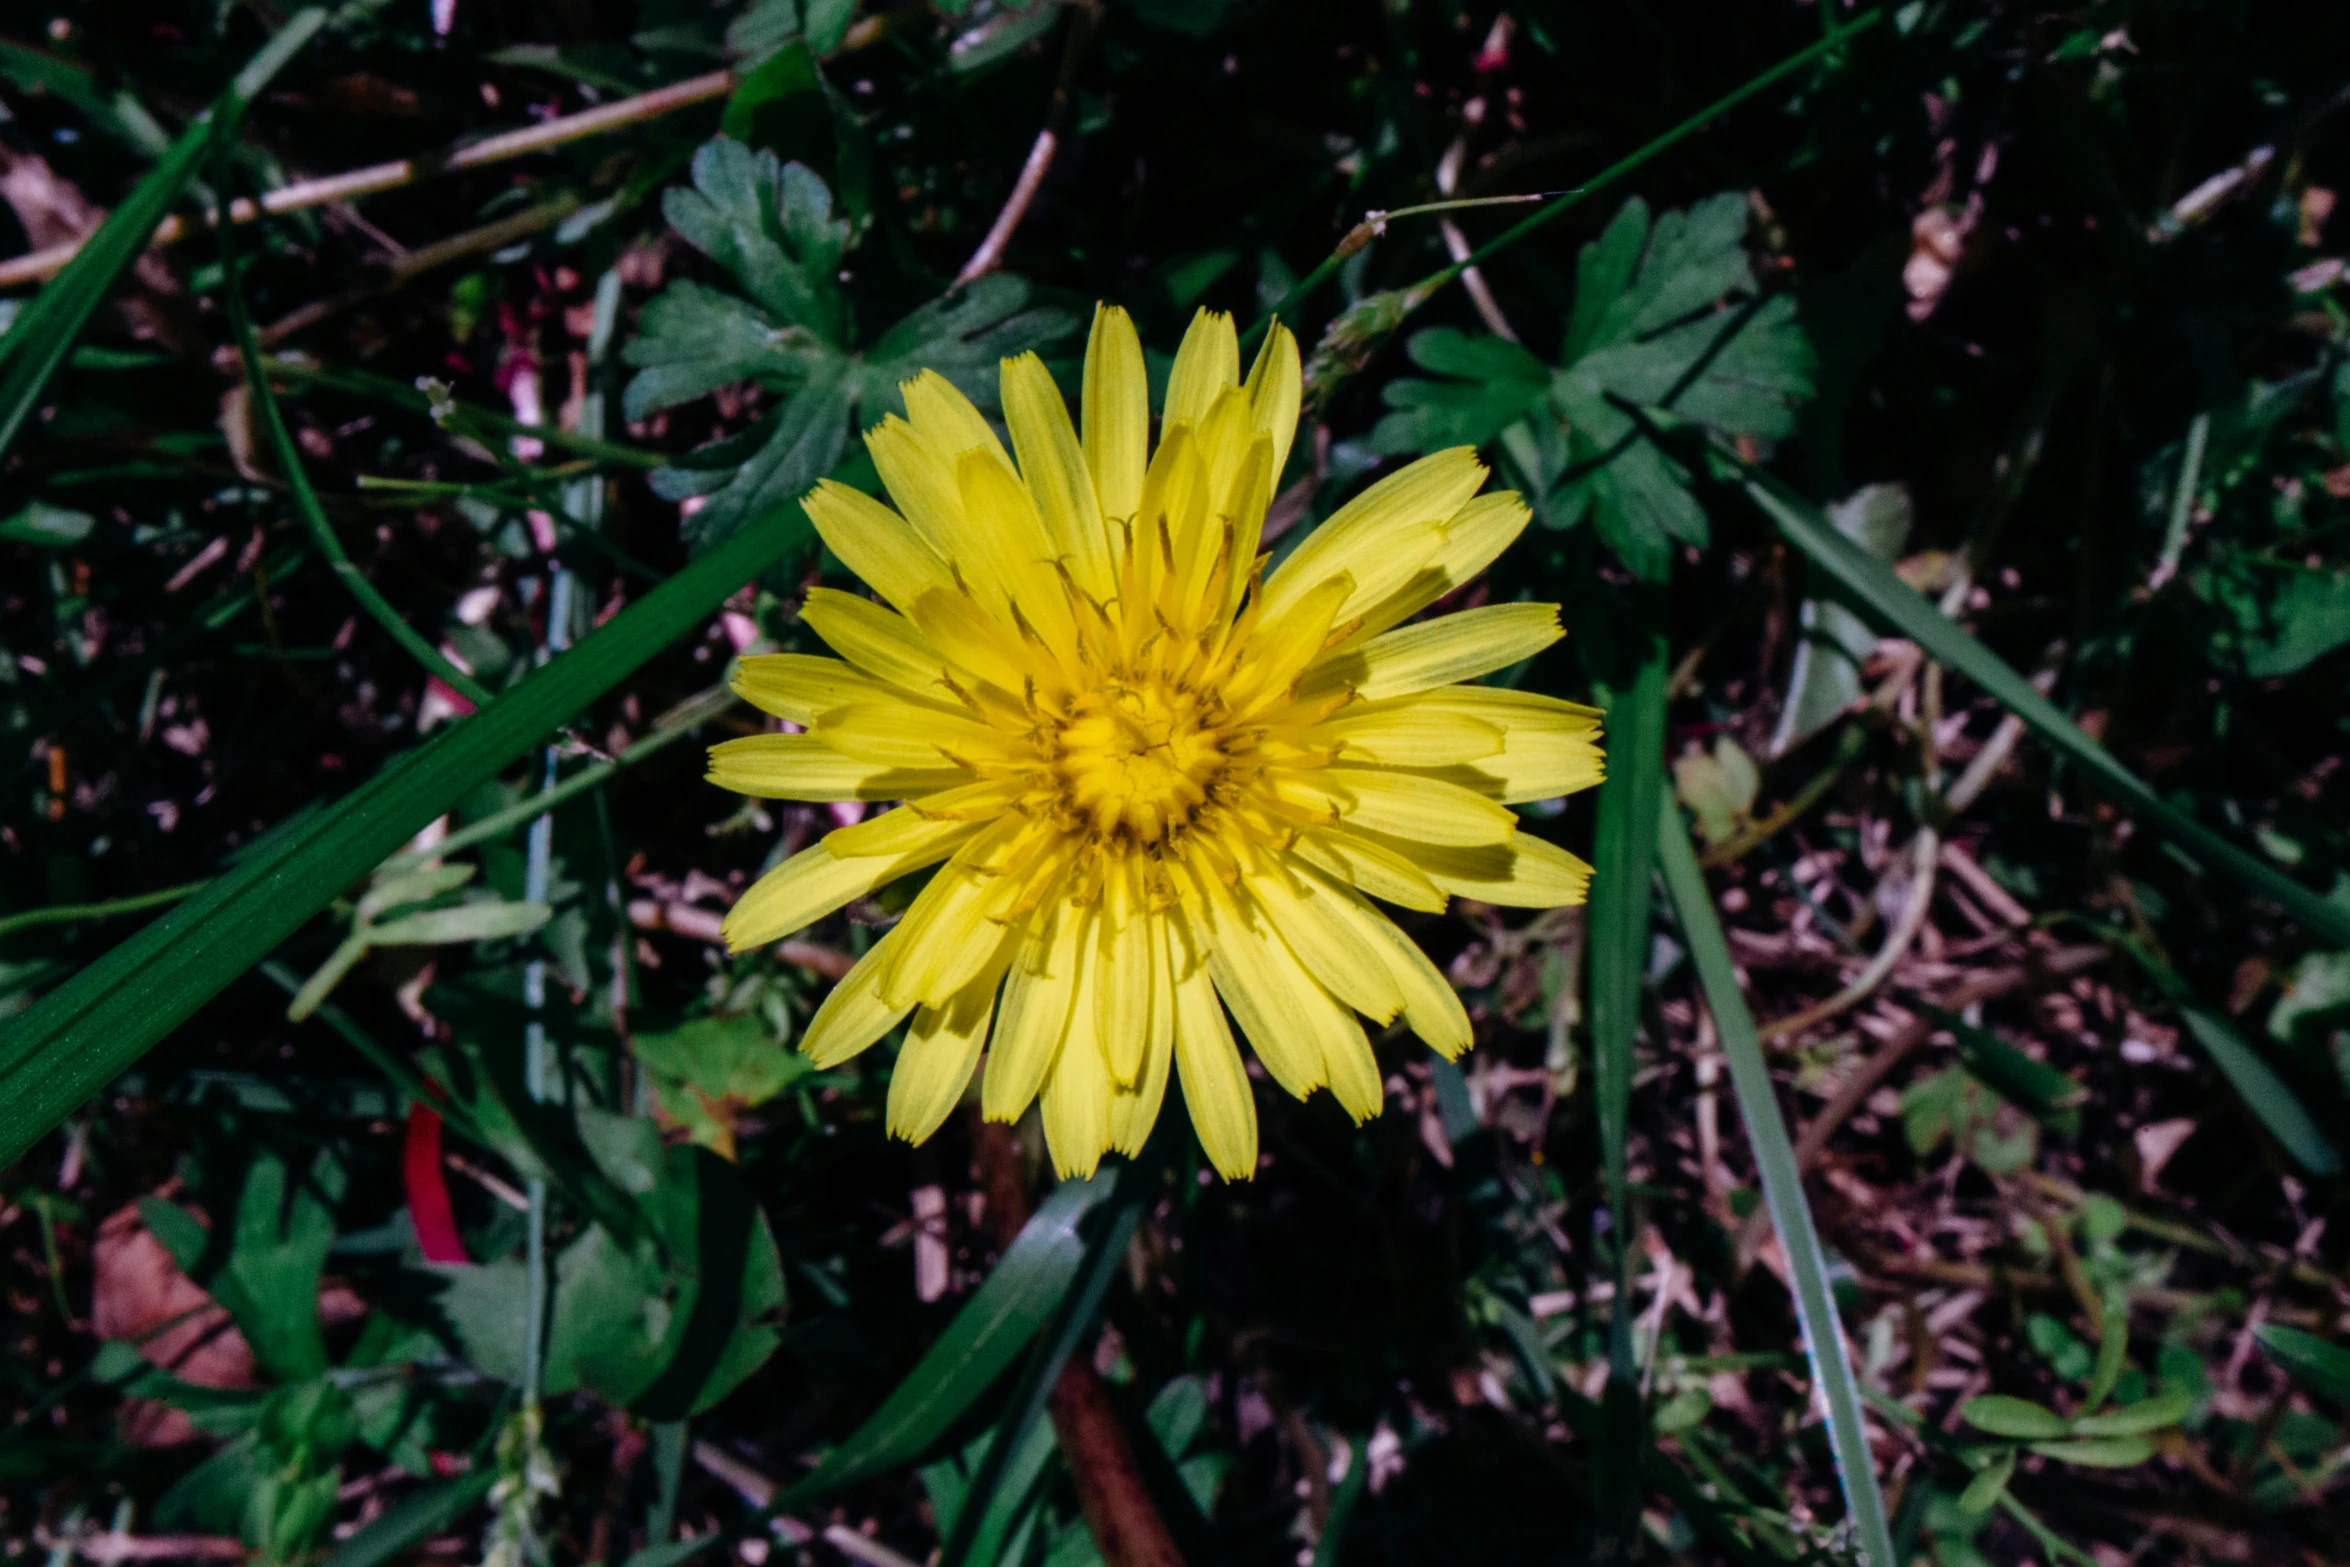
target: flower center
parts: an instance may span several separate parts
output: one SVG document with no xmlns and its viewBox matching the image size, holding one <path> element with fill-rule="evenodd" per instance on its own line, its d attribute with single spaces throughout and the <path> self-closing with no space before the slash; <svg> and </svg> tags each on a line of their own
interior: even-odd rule
<svg viewBox="0 0 2350 1567">
<path fill-rule="evenodd" d="M 1149 676 L 1131 684 L 1109 681 L 1074 698 L 1055 738 L 1050 764 L 1064 803 L 1083 829 L 1102 839 L 1122 838 L 1141 846 L 1155 846 L 1187 826 L 1209 801 L 1229 761 L 1217 717 L 1197 693 Z"/>
</svg>

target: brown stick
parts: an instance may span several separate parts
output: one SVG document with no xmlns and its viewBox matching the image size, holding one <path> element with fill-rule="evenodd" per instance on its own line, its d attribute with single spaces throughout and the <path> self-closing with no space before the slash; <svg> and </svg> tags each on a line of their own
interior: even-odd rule
<svg viewBox="0 0 2350 1567">
<path fill-rule="evenodd" d="M 1148 1492 L 1127 1433 L 1089 1359 L 1082 1352 L 1068 1361 L 1047 1400 L 1058 1446 L 1075 1487 L 1086 1524 L 1107 1567 L 1185 1567 L 1184 1560 Z M 974 1163 L 985 1201 L 987 1223 L 1000 1247 L 1009 1245 L 1033 1210 L 1019 1137 L 1013 1128 L 981 1119 L 974 1122 Z"/>
<path fill-rule="evenodd" d="M 232 221 L 246 224 L 263 215 L 303 210 L 403 186 L 430 174 L 479 168 L 647 120 L 725 95 L 734 84 L 731 72 L 719 70 L 644 94 L 487 138 L 441 155 L 403 159 L 294 183 L 265 194 L 258 203 L 241 197 L 228 208 Z M 59 272 L 80 248 L 80 241 L 50 246 L 0 263 L 0 289 L 46 280 Z M 188 221 L 175 215 L 160 223 L 150 243 L 158 246 L 182 237 L 191 230 Z M 216 220 L 216 213 L 199 220 L 206 227 Z"/>
</svg>

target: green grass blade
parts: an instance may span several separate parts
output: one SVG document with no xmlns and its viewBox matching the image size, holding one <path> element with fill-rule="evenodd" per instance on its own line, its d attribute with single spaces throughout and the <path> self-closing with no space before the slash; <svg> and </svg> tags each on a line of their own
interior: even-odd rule
<svg viewBox="0 0 2350 1567">
<path fill-rule="evenodd" d="M 1653 851 L 1662 796 L 1667 651 L 1663 636 L 1648 630 L 1646 649 L 1628 690 L 1605 694 L 1609 769 L 1598 802 L 1589 926 L 1591 1021 L 1603 1171 L 1616 1242 L 1616 1305 L 1610 1321 L 1610 1372 L 1603 1404 L 1609 1435 L 1592 1470 L 1602 1525 L 1627 1552 L 1638 1529 L 1640 1496 L 1636 1455 L 1644 1444 L 1638 1370 L 1633 1353 L 1628 1275 L 1632 1228 L 1625 1163 L 1636 1028 L 1650 945 Z"/>
<path fill-rule="evenodd" d="M 428 1486 L 401 1499 L 337 1546 L 322 1567 L 381 1567 L 445 1528 L 462 1513 L 486 1497 L 499 1475 L 496 1465 L 486 1463 L 465 1474 Z"/>
<path fill-rule="evenodd" d="M 789 1511 L 858 1479 L 909 1463 L 926 1451 L 995 1381 L 1056 1314 L 1076 1282 L 1088 1250 L 1078 1228 L 1085 1215 L 1110 1196 L 1117 1183 L 1113 1171 L 1091 1180 L 1063 1182 L 1046 1198 L 989 1275 L 915 1367 L 862 1426 L 773 1502 L 774 1511 Z M 986 1500 L 966 1497 L 966 1507 L 985 1512 Z"/>
<path fill-rule="evenodd" d="M 1077 1344 L 1098 1313 L 1109 1286 L 1125 1258 L 1142 1213 L 1144 1183 L 1130 1166 L 1123 1173 L 1128 1192 L 1099 1223 L 1052 1327 L 1038 1345 L 1006 1404 L 1007 1412 L 967 1492 L 953 1532 L 942 1550 L 939 1567 L 966 1567 L 966 1562 L 995 1567 L 992 1561 L 975 1556 L 971 1550 L 982 1522 L 997 1511 L 996 1502 L 1010 1457 L 1022 1448 L 1044 1413 L 1050 1395 Z M 1112 1170 L 1092 1184 L 1105 1184 L 1120 1172 Z"/>
<path fill-rule="evenodd" d="M 0 1031 L 0 1165 L 9 1162 L 195 1010 L 472 789 L 495 775 L 715 610 L 742 584 L 806 541 L 809 526 L 796 502 L 770 513 L 678 574 L 494 702 L 388 767 L 337 805 L 307 818 L 174 910 L 88 966 Z"/>
<path fill-rule="evenodd" d="M 1659 813 L 1657 846 L 1664 879 L 1715 1025 L 1756 1159 L 1764 1197 L 1785 1251 L 1807 1355 L 1827 1414 L 1829 1438 L 1857 1540 L 1871 1565 L 1894 1563 L 1886 1515 L 1862 1421 L 1860 1390 L 1847 1354 L 1823 1253 L 1802 1188 L 1797 1162 L 1762 1053 L 1754 1021 L 1738 985 L 1730 951 L 1679 812 Z"/>
<path fill-rule="evenodd" d="M 136 257 L 222 137 L 232 135 L 245 107 L 327 20 L 326 10 L 313 7 L 296 13 L 255 56 L 208 112 L 189 127 L 0 339 L 0 457 L 4 457 L 37 409 L 50 381 L 94 311 Z"/>
<path fill-rule="evenodd" d="M 2338 946 L 2350 946 L 2350 909 L 2327 900 L 2172 807 L 2087 735 L 2018 673 L 1907 585 L 1892 570 L 1839 533 L 1819 510 L 1758 469 L 1745 469 L 1744 486 L 1788 540 L 1837 581 L 1863 611 L 1890 632 L 1916 642 L 1929 657 L 1965 676 L 2012 712 L 2151 825 L 2207 865 L 2226 874 Z"/>
</svg>

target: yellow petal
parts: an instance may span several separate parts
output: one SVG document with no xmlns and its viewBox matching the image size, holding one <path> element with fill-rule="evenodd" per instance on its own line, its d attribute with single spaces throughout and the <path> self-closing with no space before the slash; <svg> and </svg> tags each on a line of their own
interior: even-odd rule
<svg viewBox="0 0 2350 1567">
<path fill-rule="evenodd" d="M 1103 513 L 1110 518 L 1133 518 L 1140 510 L 1149 439 L 1148 379 L 1139 338 L 1125 310 L 1103 304 L 1097 308 L 1087 348 L 1082 395 L 1083 448 Z"/>
<path fill-rule="evenodd" d="M 1090 912 L 1065 904 L 1058 908 L 1036 964 L 1017 962 L 1009 970 L 982 1082 L 982 1111 L 986 1120 L 1015 1122 L 1035 1097 L 1052 1065 L 1067 1026 L 1084 958 Z"/>
<path fill-rule="evenodd" d="M 1017 697 L 1031 679 L 1048 686 L 1061 684 L 1065 678 L 1051 657 L 1018 635 L 1014 629 L 982 608 L 969 594 L 959 590 L 926 594 L 908 613 L 926 641 L 963 672 Z"/>
<path fill-rule="evenodd" d="M 1003 362 L 1000 370 L 1003 405 L 1023 480 L 1034 497 L 1056 555 L 1067 565 L 1081 586 L 1098 598 L 1110 597 L 1115 590 L 1110 541 L 1084 452 L 1060 394 L 1039 356 L 1032 352 Z"/>
<path fill-rule="evenodd" d="M 899 416 L 890 413 L 864 435 L 866 446 L 892 502 L 932 551 L 950 564 L 955 560 L 957 544 L 966 531 L 953 457 Z"/>
<path fill-rule="evenodd" d="M 1401 767 L 1436 767 L 1475 762 L 1498 755 L 1504 750 L 1505 731 L 1501 725 L 1470 710 L 1438 705 L 1427 699 L 1440 693 L 1426 693 L 1394 702 L 1352 706 L 1309 732 L 1311 741 L 1342 746 L 1344 759 Z"/>
<path fill-rule="evenodd" d="M 901 800 L 950 789 L 972 781 L 966 770 L 948 765 L 911 770 L 840 755 L 813 735 L 757 735 L 724 742 L 710 749 L 708 781 L 719 787 L 750 796 L 815 802 Z"/>
<path fill-rule="evenodd" d="M 893 1006 L 880 999 L 875 980 L 886 960 L 894 931 L 859 960 L 820 1005 L 800 1039 L 798 1047 L 820 1068 L 829 1068 L 865 1050 L 905 1017 L 910 1008 Z"/>
<path fill-rule="evenodd" d="M 1271 776 L 1278 797 L 1291 805 L 1329 815 L 1332 824 L 1436 844 L 1464 846 L 1501 843 L 1516 829 L 1516 817 L 1498 804 L 1451 783 L 1424 775 L 1334 764 L 1310 773 L 1277 773 Z"/>
<path fill-rule="evenodd" d="M 1150 1005 L 1141 1060 L 1131 1085 L 1120 1085 L 1110 1105 L 1111 1146 L 1129 1157 L 1140 1154 L 1158 1117 L 1174 1053 L 1177 1022 L 1167 951 L 1168 934 L 1166 918 L 1153 914 L 1142 921 L 1150 974 Z"/>
<path fill-rule="evenodd" d="M 1162 418 L 1166 422 L 1203 420 L 1218 397 L 1237 383 L 1239 371 L 1237 334 L 1230 314 L 1199 309 L 1185 334 L 1170 372 Z"/>
<path fill-rule="evenodd" d="M 1352 916 L 1354 907 L 1309 868 L 1300 866 L 1286 872 L 1268 867 L 1244 876 L 1242 884 L 1249 898 L 1263 910 L 1264 924 L 1274 931 L 1320 985 L 1345 1004 L 1385 1025 L 1402 1009 L 1403 999 L 1378 948 L 1363 936 Z"/>
<path fill-rule="evenodd" d="M 944 859 L 976 833 L 979 823 L 942 821 L 925 824 L 898 837 L 902 846 L 887 854 L 847 857 L 833 853 L 827 843 L 808 848 L 762 876 L 735 904 L 722 925 L 730 951 L 737 952 L 788 936 L 904 874 Z"/>
<path fill-rule="evenodd" d="M 1411 859 L 1370 839 L 1334 829 L 1310 829 L 1301 833 L 1290 851 L 1326 874 L 1347 882 L 1363 892 L 1393 904 L 1432 913 L 1444 912 L 1448 898 Z"/>
<path fill-rule="evenodd" d="M 1234 711 L 1246 715 L 1264 700 L 1284 701 L 1300 673 L 1322 648 L 1340 604 L 1353 590 L 1351 579 L 1342 573 L 1323 581 L 1280 616 L 1264 618 L 1241 651 L 1239 664 L 1226 684 L 1223 696 Z"/>
<path fill-rule="evenodd" d="M 911 425 L 951 459 L 973 450 L 985 451 L 1007 468 L 1009 460 L 991 425 L 961 390 L 939 372 L 926 369 L 899 386 Z"/>
<path fill-rule="evenodd" d="M 1111 1145 L 1110 1110 L 1113 1087 L 1094 1026 L 1094 1006 L 1089 992 L 1097 978 L 1098 962 L 1087 964 L 1073 1000 L 1065 1034 L 1042 1090 L 1040 1120 L 1056 1175 L 1062 1179 L 1091 1177 Z"/>
<path fill-rule="evenodd" d="M 1446 522 L 1442 544 L 1401 587 L 1379 602 L 1359 608 L 1366 639 L 1407 620 L 1483 572 L 1522 533 L 1531 513 L 1516 492 L 1500 491 L 1474 497 Z"/>
<path fill-rule="evenodd" d="M 1288 458 L 1301 409 L 1302 381 L 1299 348 L 1293 335 L 1276 320 L 1261 347 L 1247 382 L 1253 428 L 1270 438 L 1272 483 L 1278 486 Z"/>
<path fill-rule="evenodd" d="M 1467 765 L 1412 763 L 1416 766 L 1444 765 L 1440 776 L 1505 803 L 1551 798 L 1596 786 L 1604 776 L 1604 755 L 1600 744 L 1601 714 L 1595 709 L 1533 693 L 1481 687 L 1447 687 L 1408 699 L 1431 712 L 1503 727 L 1502 745 L 1490 756 L 1460 759 Z"/>
<path fill-rule="evenodd" d="M 943 560 L 904 518 L 864 493 L 826 478 L 801 503 L 826 546 L 850 571 L 899 609 L 907 608 L 926 591 L 952 587 L 952 578 Z"/>
<path fill-rule="evenodd" d="M 932 834 L 956 822 L 970 829 L 1005 812 L 1013 802 L 1013 790 L 1003 783 L 982 781 L 914 799 L 909 804 L 827 834 L 822 843 L 838 858 L 901 854 L 931 841 Z"/>
<path fill-rule="evenodd" d="M 1367 903 L 1334 890 L 1332 896 L 1344 900 L 1359 936 L 1377 951 L 1402 999 L 1402 1015 L 1414 1033 L 1448 1059 L 1456 1058 L 1474 1043 L 1473 1027 L 1456 991 L 1407 934 Z"/>
<path fill-rule="evenodd" d="M 969 527 L 957 558 L 984 601 L 998 610 L 1016 599 L 1033 617 L 1062 601 L 1062 590 L 1049 564 L 1059 553 L 1046 530 L 1033 496 L 1004 461 L 982 452 L 964 452 L 956 464 L 957 481 Z M 988 587 L 1003 595 L 1001 604 L 989 598 Z"/>
<path fill-rule="evenodd" d="M 1212 875 L 1208 881 L 1208 974 L 1270 1075 L 1300 1100 L 1331 1079 L 1324 1063 L 1320 1037 L 1331 1028 L 1330 1014 L 1354 1019 L 1296 960 L 1277 934 L 1252 926 Z"/>
<path fill-rule="evenodd" d="M 1417 863 L 1437 886 L 1456 896 L 1504 906 L 1542 908 L 1581 904 L 1585 899 L 1592 868 L 1578 857 L 1542 839 L 1519 832 L 1503 843 L 1473 847 L 1442 846 L 1392 839 L 1386 844 Z"/>
<path fill-rule="evenodd" d="M 1182 1081 L 1184 1097 L 1197 1136 L 1212 1165 L 1229 1180 L 1252 1178 L 1257 1162 L 1258 1130 L 1251 1085 L 1209 974 L 1203 967 L 1182 978 L 1175 986 L 1175 1057 Z"/>
<path fill-rule="evenodd" d="M 1512 603 L 1468 610 L 1392 630 L 1357 647 L 1338 651 L 1313 667 L 1299 685 L 1301 696 L 1351 687 L 1366 701 L 1382 700 L 1474 678 L 1529 658 L 1563 637 L 1556 604 Z"/>
<path fill-rule="evenodd" d="M 979 759 L 1000 760 L 1029 753 L 1025 741 L 964 717 L 887 700 L 849 704 L 824 714 L 810 731 L 827 745 L 849 757 L 911 770 L 931 769 Z"/>
<path fill-rule="evenodd" d="M 904 616 L 870 601 L 829 588 L 810 589 L 801 617 L 825 642 L 865 674 L 937 703 L 952 702 L 952 693 L 943 680 L 945 661 Z"/>
<path fill-rule="evenodd" d="M 892 933 L 897 957 L 877 980 L 882 995 L 893 1002 L 941 1005 L 1000 957 L 1017 934 L 987 919 L 990 898 L 999 883 L 982 866 L 986 857 L 1015 834 L 1032 830 L 1020 818 L 1010 818 L 992 824 L 973 840 L 923 888 Z"/>
<path fill-rule="evenodd" d="M 1114 871 L 1106 880 L 1097 926 L 1093 994 L 1096 1011 L 1094 1022 L 1112 1080 L 1122 1086 L 1135 1085 L 1148 1049 L 1156 952 L 1150 946 L 1152 920 L 1144 918 L 1131 877 Z"/>
<path fill-rule="evenodd" d="M 1350 618 L 1400 591 L 1442 549 L 1446 523 L 1468 503 L 1488 474 L 1472 448 L 1462 447 L 1432 454 L 1381 480 L 1348 503 L 1300 544 L 1265 585 L 1266 613 L 1278 616 L 1306 590 L 1342 570 L 1354 577 L 1358 593 L 1341 611 L 1340 619 Z"/>
<path fill-rule="evenodd" d="M 887 1100 L 887 1129 L 890 1135 L 918 1144 L 931 1136 L 960 1102 L 970 1082 L 993 1019 L 1001 980 L 1000 974 L 983 975 L 943 1006 L 917 1008 L 892 1073 Z"/>
<path fill-rule="evenodd" d="M 806 726 L 830 708 L 898 692 L 838 659 L 802 654 L 765 654 L 740 659 L 729 683 L 737 695 L 763 711 Z"/>
</svg>

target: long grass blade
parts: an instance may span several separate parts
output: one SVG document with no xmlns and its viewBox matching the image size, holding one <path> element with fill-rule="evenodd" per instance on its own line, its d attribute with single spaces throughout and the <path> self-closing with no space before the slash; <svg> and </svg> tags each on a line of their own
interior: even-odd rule
<svg viewBox="0 0 2350 1567">
<path fill-rule="evenodd" d="M 1080 1220 L 1115 1192 L 1118 1172 L 1109 1170 L 1090 1181 L 1064 1181 L 1044 1200 L 990 1274 L 923 1357 L 870 1418 L 811 1471 L 775 1499 L 774 1510 L 789 1511 L 862 1478 L 910 1462 L 921 1455 L 991 1386 L 1019 1354 L 1056 1316 L 1078 1279 L 1089 1250 L 1079 1231 Z M 973 1490 L 964 1505 L 984 1513 L 987 1502 Z"/>
<path fill-rule="evenodd" d="M 1641 1497 L 1636 1456 L 1643 1445 L 1639 1380 L 1631 1334 L 1628 1279 L 1631 1218 L 1626 1172 L 1629 1105 L 1639 1007 L 1649 948 L 1655 824 L 1662 802 L 1667 648 L 1662 634 L 1650 628 L 1632 683 L 1622 692 L 1605 693 L 1609 772 L 1600 790 L 1590 905 L 1591 1023 L 1604 1182 L 1615 1231 L 1615 1306 L 1610 1323 L 1610 1371 L 1602 1407 L 1609 1430 L 1593 1472 L 1601 1524 L 1622 1551 L 1632 1550 Z"/>
<path fill-rule="evenodd" d="M 1837 531 L 1821 511 L 1766 474 L 1748 466 L 1742 478 L 1746 489 L 1786 538 L 1851 594 L 1860 609 L 1885 629 L 1915 642 L 1932 658 L 1974 682 L 2152 826 L 2209 867 L 2221 871 L 2336 945 L 2350 946 L 2350 910 L 2303 886 L 2171 806 L 2087 735 L 2017 672 L 1906 584 L 1891 569 Z"/>
<path fill-rule="evenodd" d="M 796 502 L 771 512 L 661 585 L 573 649 L 541 668 L 492 704 L 394 763 L 338 804 L 299 821 L 185 903 L 92 963 L 0 1031 L 0 1165 L 9 1162 L 178 1024 L 469 791 L 488 780 L 715 610 L 742 584 L 805 542 L 810 530 Z"/>
<path fill-rule="evenodd" d="M 252 59 L 206 114 L 189 126 L 66 267 L 37 296 L 0 341 L 0 458 L 5 456 L 37 408 L 48 385 L 91 316 L 221 140 L 232 136 L 246 106 L 327 21 L 326 10 L 314 7 L 297 12 Z"/>
<path fill-rule="evenodd" d="M 1685 827 L 1676 809 L 1658 813 L 1656 844 L 1663 877 L 1716 1029 L 1756 1159 L 1763 1195 L 1785 1252 L 1799 1320 L 1856 1540 L 1871 1567 L 1889 1567 L 1896 1560 L 1862 1418 L 1860 1391 L 1847 1354 L 1823 1252 L 1803 1191 L 1798 1166 L 1763 1056 L 1755 1023 L 1738 985 L 1732 958 Z"/>
</svg>

